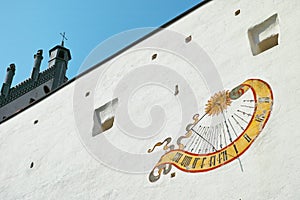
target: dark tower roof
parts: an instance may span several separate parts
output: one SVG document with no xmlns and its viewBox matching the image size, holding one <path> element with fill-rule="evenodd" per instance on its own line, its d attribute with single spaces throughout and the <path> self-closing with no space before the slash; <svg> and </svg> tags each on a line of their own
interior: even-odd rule
<svg viewBox="0 0 300 200">
<path fill-rule="evenodd" d="M 71 55 L 70 50 L 64 47 L 65 46 L 58 45 L 49 50 L 49 58 L 51 56 L 51 52 L 55 51 L 57 49 L 62 49 L 66 51 L 68 55 L 70 61 L 71 59 Z"/>
</svg>

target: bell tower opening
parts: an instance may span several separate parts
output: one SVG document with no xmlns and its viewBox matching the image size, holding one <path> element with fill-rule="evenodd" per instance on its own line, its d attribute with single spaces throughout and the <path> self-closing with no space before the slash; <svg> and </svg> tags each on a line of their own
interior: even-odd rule
<svg viewBox="0 0 300 200">
<path fill-rule="evenodd" d="M 50 59 L 48 63 L 48 68 L 50 68 L 54 67 L 54 77 L 52 85 L 51 90 L 54 90 L 63 84 L 66 80 L 66 72 L 68 67 L 68 63 L 70 59 L 71 61 L 71 54 L 69 49 L 64 46 L 64 40 L 66 39 L 65 34 L 60 34 L 64 37 L 63 38 L 61 45 L 58 45 L 53 48 L 49 51 L 49 55 Z"/>
</svg>

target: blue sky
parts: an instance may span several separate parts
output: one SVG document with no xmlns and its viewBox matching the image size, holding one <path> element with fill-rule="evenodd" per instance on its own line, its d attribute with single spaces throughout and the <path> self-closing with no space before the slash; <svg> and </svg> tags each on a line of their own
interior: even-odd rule
<svg viewBox="0 0 300 200">
<path fill-rule="evenodd" d="M 15 0 L 1 2 L 0 11 L 0 79 L 1 87 L 5 76 L 7 67 L 11 63 L 16 63 L 16 74 L 14 78 L 13 85 L 14 85 L 29 77 L 31 73 L 33 62 L 33 56 L 38 49 L 44 49 L 44 58 L 41 66 L 41 70 L 47 69 L 48 60 L 48 50 L 60 43 L 61 39 L 60 32 L 65 32 L 68 39 L 64 45 L 71 50 L 72 60 L 70 61 L 67 75 L 70 79 L 77 74 L 80 66 L 88 55 L 96 46 L 110 37 L 124 31 L 137 28 L 148 27 L 157 27 L 172 19 L 202 1 L 200 0 L 126 0 L 120 1 L 112 0 L 108 1 L 94 0 L 77 1 L 49 0 L 42 1 L 34 0 L 19 1 Z"/>
</svg>

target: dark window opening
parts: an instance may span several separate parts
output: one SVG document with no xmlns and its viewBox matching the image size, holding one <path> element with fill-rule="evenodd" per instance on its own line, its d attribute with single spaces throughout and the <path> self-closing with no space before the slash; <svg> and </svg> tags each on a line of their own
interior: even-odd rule
<svg viewBox="0 0 300 200">
<path fill-rule="evenodd" d="M 59 51 L 58 56 L 60 58 L 64 59 L 65 54 L 64 51 Z"/>
<path fill-rule="evenodd" d="M 36 100 L 32 98 L 31 97 L 29 102 L 30 104 L 34 102 Z"/>
<path fill-rule="evenodd" d="M 33 168 L 34 167 L 34 163 L 32 162 L 31 161 L 30 168 Z"/>
<path fill-rule="evenodd" d="M 38 120 L 36 120 L 35 119 L 34 124 L 37 124 L 38 122 Z"/>
<path fill-rule="evenodd" d="M 50 92 L 50 91 L 49 87 L 45 85 L 43 88 L 43 89 L 45 93 L 46 94 Z"/>
<path fill-rule="evenodd" d="M 235 11 L 235 16 L 239 15 L 240 14 L 240 10 L 236 10 L 238 11 Z"/>
</svg>

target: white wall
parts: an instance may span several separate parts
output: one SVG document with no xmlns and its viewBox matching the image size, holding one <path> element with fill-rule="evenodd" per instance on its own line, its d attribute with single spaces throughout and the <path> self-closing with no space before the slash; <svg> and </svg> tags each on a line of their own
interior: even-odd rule
<svg viewBox="0 0 300 200">
<path fill-rule="evenodd" d="M 152 147 L 156 142 L 161 141 L 178 130 L 178 124 L 182 123 L 181 114 L 185 109 L 180 106 L 181 101 L 189 98 L 189 94 L 185 92 L 186 87 L 179 84 L 179 95 L 174 97 L 172 89 L 177 83 L 177 79 L 164 80 L 165 86 L 151 84 L 141 87 L 130 95 L 129 114 L 132 121 L 140 126 L 146 126 L 156 121 L 150 117 L 150 108 L 155 104 L 161 105 L 164 109 L 166 116 L 165 124 L 158 134 L 146 140 L 141 140 L 124 134 L 118 125 L 123 118 L 117 112 L 115 125 L 95 140 L 94 147 L 85 146 L 84 141 L 78 130 L 86 126 L 87 142 L 90 138 L 93 121 L 93 110 L 112 100 L 118 83 L 123 80 L 126 75 L 144 65 L 155 62 L 172 69 L 182 76 L 192 88 L 199 107 L 195 112 L 201 112 L 210 96 L 209 86 L 199 72 L 188 62 L 179 56 L 161 49 L 145 49 L 144 47 L 158 42 L 163 33 L 159 33 L 116 58 L 75 81 L 36 105 L 0 125 L 0 199 L 178 199 L 298 199 L 300 188 L 300 171 L 298 158 L 300 150 L 299 132 L 297 128 L 300 107 L 298 79 L 299 74 L 300 27 L 297 21 L 299 17 L 300 2 L 296 0 L 290 1 L 271 0 L 259 1 L 248 1 L 244 0 L 231 2 L 218 0 L 211 2 L 171 25 L 168 29 L 182 33 L 186 36 L 192 35 L 192 41 L 197 42 L 212 60 L 221 78 L 224 88 L 231 89 L 249 78 L 259 78 L 268 82 L 274 93 L 274 105 L 270 119 L 262 132 L 247 152 L 240 157 L 244 169 L 242 173 L 237 160 L 215 170 L 203 173 L 189 174 L 173 168 L 177 175 L 170 179 L 170 174 L 161 177 L 159 181 L 151 184 L 148 180 L 148 173 L 128 173 L 116 170 L 100 162 L 92 152 L 98 148 L 97 143 L 106 138 L 109 142 L 123 151 L 133 154 L 142 154 Z M 259 23 L 278 12 L 280 32 L 279 45 L 256 56 L 252 55 L 247 33 L 248 29 Z M 166 40 L 164 45 L 172 44 L 172 48 L 180 48 L 187 44 L 183 41 Z M 118 106 L 122 106 L 122 99 L 129 89 L 125 83 L 120 94 Z M 103 150 L 114 159 L 123 161 L 121 157 L 103 146 Z M 167 77 L 169 73 L 158 71 L 157 78 Z M 78 117 L 78 106 L 87 116 Z M 157 60 L 152 61 L 151 57 L 154 52 L 158 54 Z M 241 9 L 240 15 L 235 16 L 234 11 Z M 145 171 L 151 170 L 154 165 L 150 165 Z M 86 91 L 90 91 L 90 95 L 85 97 Z M 94 99 L 94 104 L 90 107 L 91 99 Z M 153 78 L 146 75 L 142 78 Z M 30 168 L 31 161 L 35 165 Z M 74 116 L 81 122 L 76 122 Z M 35 119 L 38 123 L 34 124 Z"/>
</svg>

